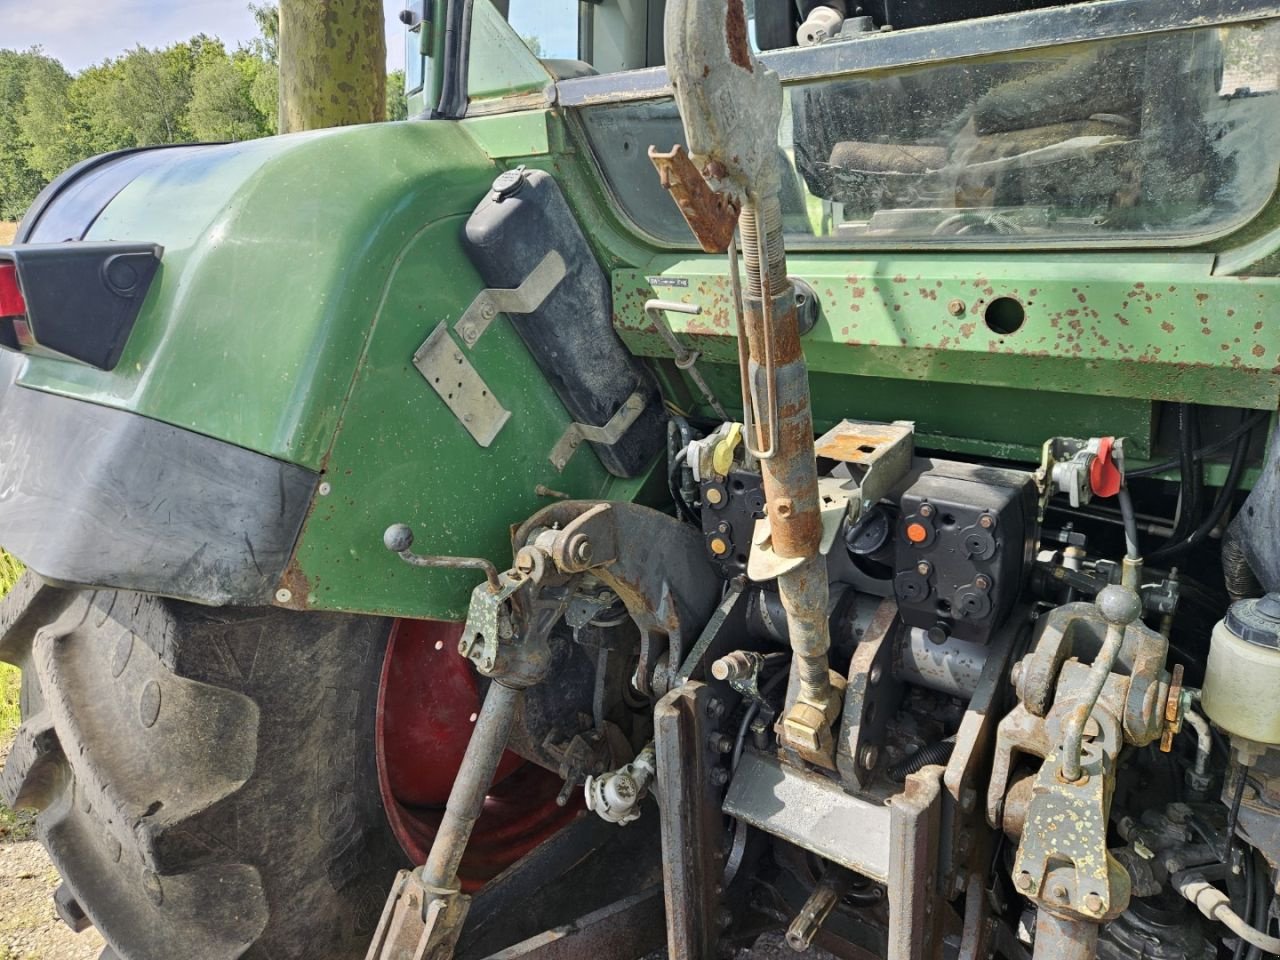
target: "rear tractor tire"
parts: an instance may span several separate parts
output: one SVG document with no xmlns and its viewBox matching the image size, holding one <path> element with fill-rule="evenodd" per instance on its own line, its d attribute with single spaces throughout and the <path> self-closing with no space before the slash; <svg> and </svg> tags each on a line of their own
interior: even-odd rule
<svg viewBox="0 0 1280 960">
<path fill-rule="evenodd" d="M 0 659 L 22 668 L 22 723 L 0 780 L 0 794 L 8 804 L 37 809 L 37 832 L 66 883 L 57 899 L 59 912 L 71 922 L 96 925 L 110 945 L 103 956 L 130 960 L 222 960 L 230 957 L 341 960 L 363 957 L 396 870 L 408 864 L 388 825 L 379 789 L 375 744 L 378 685 L 391 622 L 382 619 L 261 609 L 212 609 L 139 594 L 69 590 L 48 586 L 29 573 L 0 605 Z"/>
</svg>

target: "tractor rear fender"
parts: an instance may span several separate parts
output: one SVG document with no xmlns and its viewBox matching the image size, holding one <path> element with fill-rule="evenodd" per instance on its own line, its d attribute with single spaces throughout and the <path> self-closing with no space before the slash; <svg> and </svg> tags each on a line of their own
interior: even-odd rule
<svg viewBox="0 0 1280 960">
<path fill-rule="evenodd" d="M 135 589 L 210 604 L 270 603 L 417 617 L 460 618 L 473 580 L 468 573 L 413 574 L 381 546 L 382 531 L 395 521 L 412 524 L 423 552 L 482 554 L 509 563 L 509 523 L 547 504 L 542 489 L 599 498 L 615 483 L 587 443 L 562 444 L 573 419 L 524 344 L 500 314 L 476 343 L 467 344 L 453 327 L 486 287 L 462 248 L 464 226 L 500 171 L 470 122 L 433 121 L 348 128 L 228 145 L 163 149 L 98 158 L 72 170 L 42 195 L 20 230 L 19 242 L 147 245 L 161 259 L 112 369 L 62 356 L 0 352 L 0 542 L 44 577 L 69 584 Z M 478 436 L 453 396 L 462 382 L 503 413 L 488 436 Z M 521 149 L 546 153 L 547 121 L 539 115 L 521 121 Z M 418 363 L 429 340 L 451 370 Z"/>
</svg>

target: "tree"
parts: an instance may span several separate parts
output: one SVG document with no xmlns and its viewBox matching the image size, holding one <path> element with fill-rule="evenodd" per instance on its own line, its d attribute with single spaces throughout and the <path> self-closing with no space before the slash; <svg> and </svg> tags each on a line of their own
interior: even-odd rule
<svg viewBox="0 0 1280 960">
<path fill-rule="evenodd" d="M 0 221 L 19 219 L 41 189 L 45 181 L 41 173 L 30 165 L 28 158 L 30 146 L 21 132 L 20 122 L 30 73 L 37 61 L 48 60 L 36 49 L 22 53 L 9 50 L 0 50 Z"/>
<path fill-rule="evenodd" d="M 259 37 L 251 42 L 250 49 L 258 58 L 269 63 L 278 64 L 279 60 L 280 17 L 278 4 L 252 4 L 248 6 L 258 26 Z"/>
<path fill-rule="evenodd" d="M 188 142 L 192 139 L 185 125 L 188 104 L 192 95 L 192 77 L 198 60 L 226 55 L 221 42 L 198 37 L 186 44 L 177 44 L 165 50 L 152 50 L 139 46 L 117 61 L 110 93 L 110 104 L 121 126 L 130 132 L 138 146 Z"/>
<path fill-rule="evenodd" d="M 274 132 L 274 119 L 264 115 L 255 101 L 254 88 L 258 75 L 268 66 L 244 50 L 230 56 L 205 58 L 197 66 L 192 77 L 192 94 L 186 117 L 186 125 L 195 139 L 202 141 L 239 141 L 265 136 Z"/>
<path fill-rule="evenodd" d="M 285 132 L 380 121 L 386 117 L 386 51 L 384 14 L 381 0 L 281 0 L 279 21 L 280 95 L 280 129 Z"/>
<path fill-rule="evenodd" d="M 401 121 L 408 119 L 408 101 L 405 90 L 405 74 L 403 70 L 396 70 L 387 75 L 387 96 L 386 119 L 390 121 Z"/>
<path fill-rule="evenodd" d="M 84 157 L 83 125 L 78 123 L 69 95 L 73 80 L 59 62 L 46 58 L 41 58 L 30 64 L 20 113 L 17 118 L 17 126 L 26 148 L 25 162 L 46 181 Z"/>
</svg>

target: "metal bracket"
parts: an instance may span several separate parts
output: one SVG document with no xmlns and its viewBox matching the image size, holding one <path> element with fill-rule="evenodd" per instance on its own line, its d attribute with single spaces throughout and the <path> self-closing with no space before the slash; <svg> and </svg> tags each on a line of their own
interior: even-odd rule
<svg viewBox="0 0 1280 960">
<path fill-rule="evenodd" d="M 603 427 L 571 422 L 552 450 L 549 458 L 558 471 L 563 471 L 583 440 L 612 447 L 637 420 L 645 408 L 645 395 L 640 391 L 635 391 Z"/>
<path fill-rule="evenodd" d="M 849 510 L 850 520 L 855 520 L 882 499 L 910 471 L 914 450 L 914 424 L 909 422 L 878 423 L 844 420 L 815 441 L 815 452 L 818 457 L 836 460 L 845 464 L 851 479 L 843 485 L 850 498 Z"/>
<path fill-rule="evenodd" d="M 489 447 L 511 415 L 497 400 L 487 385 L 450 336 L 447 321 L 441 321 L 414 355 L 413 364 L 481 447 Z"/>
<path fill-rule="evenodd" d="M 468 307 L 454 327 L 468 348 L 473 348 L 498 313 L 527 314 L 538 308 L 566 275 L 566 267 L 563 259 L 557 251 L 552 249 L 516 289 L 483 289 Z"/>
</svg>

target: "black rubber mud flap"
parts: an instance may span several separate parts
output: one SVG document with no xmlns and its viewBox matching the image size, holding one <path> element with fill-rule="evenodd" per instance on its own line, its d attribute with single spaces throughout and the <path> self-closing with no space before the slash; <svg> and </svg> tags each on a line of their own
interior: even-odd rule
<svg viewBox="0 0 1280 960">
<path fill-rule="evenodd" d="M 489 288 L 516 289 L 554 252 L 563 260 L 563 277 L 531 312 L 510 314 L 510 321 L 575 422 L 603 428 L 635 392 L 643 396 L 643 410 L 614 444 L 591 444 L 606 469 L 620 477 L 637 477 L 665 446 L 666 415 L 655 381 L 639 360 L 629 353 L 614 329 L 610 281 L 593 254 L 556 181 L 546 172 L 517 170 L 504 173 L 470 217 L 464 230 L 464 248 Z"/>
<path fill-rule="evenodd" d="M 384 620 L 261 609 L 211 609 L 139 594 L 64 590 L 27 575 L 0 605 L 0 658 L 23 669 L 22 724 L 0 780 L 0 794 L 8 804 L 38 809 L 37 832 L 65 881 L 58 912 L 82 925 L 91 920 L 111 944 L 105 956 L 129 960 L 220 960 L 239 957 L 333 960 L 362 957 L 392 877 L 404 863 L 382 811 L 374 754 L 377 689 L 389 624 Z"/>
</svg>

